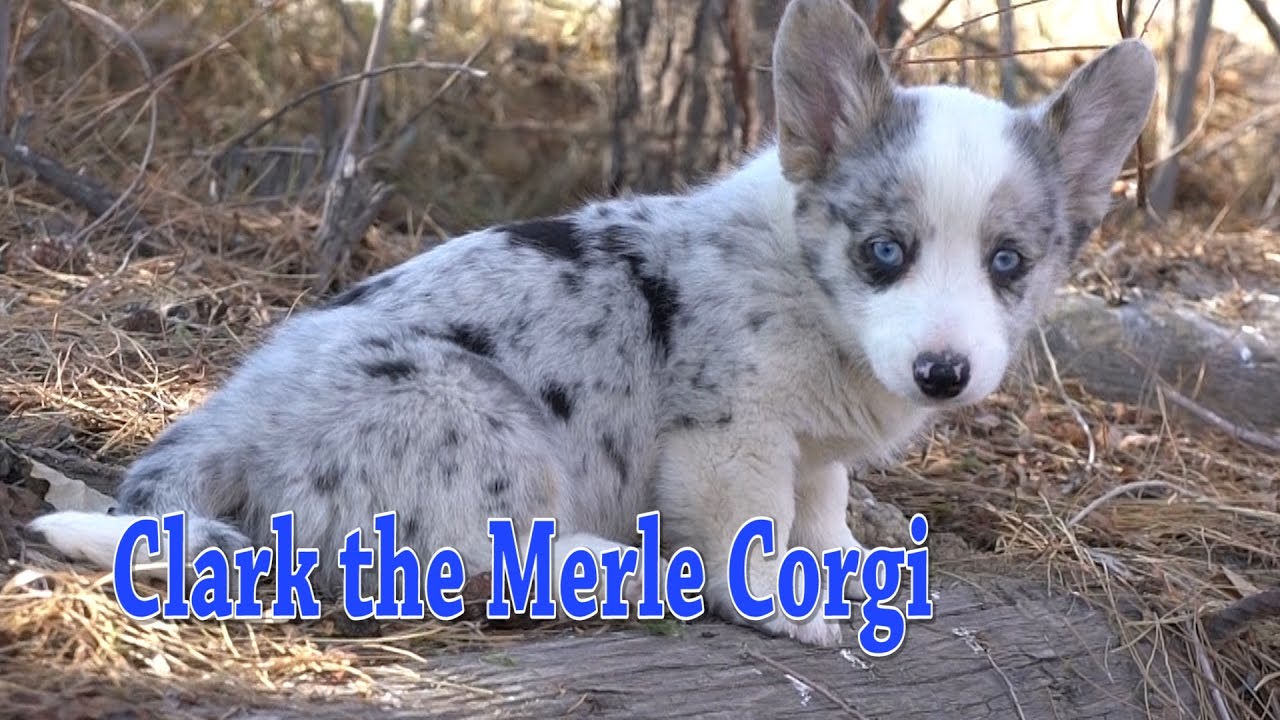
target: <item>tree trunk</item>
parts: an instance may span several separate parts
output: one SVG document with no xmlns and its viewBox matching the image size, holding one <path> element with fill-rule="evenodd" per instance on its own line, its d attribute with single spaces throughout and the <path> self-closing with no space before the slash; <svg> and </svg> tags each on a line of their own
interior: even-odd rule
<svg viewBox="0 0 1280 720">
<path fill-rule="evenodd" d="M 772 39 L 787 0 L 622 0 L 617 35 L 617 85 L 612 137 L 611 191 L 660 192 L 678 190 L 736 164 L 771 135 L 774 114 L 770 72 Z M 886 45 L 895 41 L 904 28 L 898 0 L 849 0 Z"/>
<path fill-rule="evenodd" d="M 1157 216 L 1163 219 L 1167 217 L 1174 201 L 1181 159 L 1173 152 L 1186 138 L 1191 129 L 1192 113 L 1200 73 L 1203 67 L 1204 53 L 1211 23 L 1213 0 L 1199 0 L 1195 6 L 1193 25 L 1184 60 L 1183 66 L 1176 76 L 1171 76 L 1171 85 L 1176 86 L 1176 92 L 1169 93 L 1167 121 L 1162 138 L 1161 155 L 1167 158 L 1156 170 L 1150 193 L 1150 206 Z"/>
</svg>

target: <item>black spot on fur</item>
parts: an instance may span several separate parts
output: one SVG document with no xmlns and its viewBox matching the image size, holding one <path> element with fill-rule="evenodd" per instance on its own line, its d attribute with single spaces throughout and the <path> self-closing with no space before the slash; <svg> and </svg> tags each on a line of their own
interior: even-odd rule
<svg viewBox="0 0 1280 720">
<path fill-rule="evenodd" d="M 646 223 L 652 221 L 652 216 L 648 207 L 642 203 L 638 202 L 630 209 L 629 217 L 637 222 Z"/>
<path fill-rule="evenodd" d="M 368 338 L 364 340 L 364 344 L 370 347 L 379 349 L 388 350 L 392 348 L 392 343 L 390 339 L 382 337 L 376 337 L 374 338 Z"/>
<path fill-rule="evenodd" d="M 555 415 L 565 421 L 569 420 L 573 411 L 573 403 L 569 397 L 567 388 L 555 383 L 551 383 L 542 390 L 541 394 L 544 401 Z"/>
<path fill-rule="evenodd" d="M 444 362 L 466 367 L 472 376 L 494 388 L 504 389 L 515 410 L 527 417 L 545 417 L 545 411 L 534 396 L 523 386 L 518 383 L 492 361 L 472 353 L 457 351 L 447 351 L 441 354 Z M 503 430 L 507 428 L 506 423 L 495 417 L 490 417 L 488 422 L 495 429 Z"/>
<path fill-rule="evenodd" d="M 312 482 L 316 491 L 322 495 L 327 496 L 331 496 L 337 493 L 341 485 L 341 476 L 337 468 L 333 466 L 329 466 L 312 476 Z"/>
<path fill-rule="evenodd" d="M 454 479 L 459 471 L 459 465 L 455 462 L 447 462 L 440 465 L 440 471 L 441 479 L 446 487 L 451 487 Z"/>
<path fill-rule="evenodd" d="M 565 288 L 565 290 L 571 294 L 576 294 L 582 290 L 583 283 L 583 279 L 581 275 L 572 271 L 565 271 L 560 274 L 560 279 Z"/>
<path fill-rule="evenodd" d="M 583 331 L 588 342 L 593 343 L 597 342 L 603 334 L 605 327 L 605 320 L 601 320 L 588 326 Z"/>
<path fill-rule="evenodd" d="M 334 308 L 361 304 L 370 296 L 393 285 L 396 280 L 396 275 L 384 275 L 363 282 L 352 287 L 336 296 L 323 306 L 327 308 Z"/>
<path fill-rule="evenodd" d="M 628 469 L 626 459 L 618 447 L 616 440 L 612 435 L 605 433 L 600 440 L 602 450 L 614 467 L 619 476 L 622 485 L 626 485 L 629 480 Z"/>
<path fill-rule="evenodd" d="M 388 360 L 362 364 L 361 369 L 372 378 L 383 378 L 395 382 L 407 380 L 415 374 L 418 370 L 417 366 L 412 362 L 406 359 Z"/>
<path fill-rule="evenodd" d="M 445 447 L 456 447 L 460 442 L 460 437 L 457 429 L 451 427 L 445 431 L 442 442 Z"/>
<path fill-rule="evenodd" d="M 461 324 L 450 324 L 449 333 L 443 338 L 447 341 L 457 345 L 470 352 L 483 357 L 492 357 L 494 353 L 494 344 L 491 335 L 484 329 L 469 325 Z"/>
<path fill-rule="evenodd" d="M 499 431 L 504 431 L 508 429 L 508 424 L 498 416 L 488 415 L 486 417 L 487 424 L 494 430 Z"/>
<path fill-rule="evenodd" d="M 635 247 L 627 228 L 616 226 L 607 229 L 601 248 L 627 263 L 634 283 L 648 305 L 650 325 L 650 338 L 663 358 L 668 357 L 671 351 L 673 322 L 680 309 L 678 290 L 670 280 L 645 268 L 645 259 Z"/>
<path fill-rule="evenodd" d="M 753 332 L 759 332 L 767 321 L 773 317 L 774 313 L 766 311 L 757 311 L 749 314 L 747 319 L 749 328 Z"/>
<path fill-rule="evenodd" d="M 1094 224 L 1084 221 L 1078 221 L 1072 225 L 1070 238 L 1071 246 L 1071 251 L 1073 255 L 1079 251 L 1090 238 L 1094 230 Z"/>
<path fill-rule="evenodd" d="M 422 530 L 421 523 L 421 516 L 416 515 L 410 515 L 404 518 L 403 531 L 403 538 L 407 540 L 412 541 L 419 538 Z"/>
<path fill-rule="evenodd" d="M 510 479 L 504 476 L 498 476 L 489 482 L 486 486 L 486 491 L 491 495 L 500 495 L 506 492 L 510 489 L 511 485 Z"/>
<path fill-rule="evenodd" d="M 680 415 L 675 417 L 672 422 L 673 426 L 679 429 L 689 429 L 703 426 L 707 424 L 712 424 L 723 427 L 733 423 L 733 416 L 731 412 L 726 411 L 721 413 L 709 422 L 687 415 Z"/>
<path fill-rule="evenodd" d="M 700 362 L 698 367 L 690 381 L 691 387 L 696 390 L 715 392 L 718 388 L 718 383 L 712 382 L 706 376 L 708 362 L 704 360 Z"/>
<path fill-rule="evenodd" d="M 161 509 L 155 507 L 155 493 L 164 481 L 167 473 L 164 467 L 154 466 L 131 472 L 125 479 L 122 485 L 118 501 L 118 505 L 122 513 L 131 514 L 138 512 L 147 512 Z"/>
<path fill-rule="evenodd" d="M 510 242 L 514 245 L 532 248 L 553 257 L 576 262 L 581 259 L 583 251 L 581 238 L 577 228 L 571 221 L 556 219 L 543 219 L 503 226 L 499 230 L 508 233 Z"/>
</svg>

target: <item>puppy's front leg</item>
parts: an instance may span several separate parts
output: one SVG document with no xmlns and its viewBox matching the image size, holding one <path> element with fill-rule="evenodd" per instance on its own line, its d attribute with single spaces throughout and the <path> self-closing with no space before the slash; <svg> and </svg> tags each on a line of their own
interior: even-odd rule
<svg viewBox="0 0 1280 720">
<path fill-rule="evenodd" d="M 798 468 L 796 498 L 796 518 L 792 535 L 792 544 L 807 547 L 820 559 L 825 551 L 838 548 L 859 552 L 859 565 L 865 560 L 866 548 L 853 535 L 848 525 L 849 475 L 846 467 L 839 463 L 801 463 Z M 866 599 L 861 583 L 852 575 L 845 584 L 844 597 L 854 601 Z"/>
<path fill-rule="evenodd" d="M 664 544 L 674 547 L 689 545 L 699 551 L 707 571 L 704 595 L 712 612 L 734 622 L 756 626 L 771 634 L 791 637 L 805 644 L 831 646 L 841 642 L 840 625 L 822 620 L 818 612 L 804 620 L 792 620 L 782 613 L 775 598 L 775 613 L 758 621 L 744 618 L 733 605 L 729 588 L 729 562 L 733 539 L 745 522 L 761 516 L 773 519 L 775 530 L 774 554 L 766 558 L 758 543 L 753 543 L 747 559 L 746 584 L 754 597 L 776 596 L 781 558 L 786 554 L 795 516 L 795 470 L 798 451 L 793 436 L 782 428 L 745 429 L 736 425 L 725 428 L 684 430 L 666 439 L 658 476 L 658 504 L 662 514 Z"/>
</svg>

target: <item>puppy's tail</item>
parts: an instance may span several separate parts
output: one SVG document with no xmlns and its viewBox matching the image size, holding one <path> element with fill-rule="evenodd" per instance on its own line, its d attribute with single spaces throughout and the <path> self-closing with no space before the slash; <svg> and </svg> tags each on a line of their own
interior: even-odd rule
<svg viewBox="0 0 1280 720">
<path fill-rule="evenodd" d="M 208 448 L 216 447 L 225 452 L 225 443 L 201 443 L 197 429 L 179 422 L 160 435 L 152 446 L 126 473 L 119 490 L 119 502 L 113 514 L 105 514 L 71 511 L 56 512 L 36 518 L 24 530 L 30 538 L 41 540 L 72 559 L 84 560 L 102 569 L 112 569 L 121 539 L 131 525 L 141 517 L 159 518 L 168 512 L 185 511 L 185 564 L 207 548 L 220 547 L 228 556 L 236 550 L 250 546 L 249 540 L 241 530 L 217 518 L 229 515 L 242 505 L 247 493 L 247 481 L 242 472 L 231 472 L 236 462 L 213 456 Z M 148 555 L 145 542 L 140 542 L 132 549 L 134 571 L 142 575 L 163 576 L 168 559 L 168 543 L 161 542 L 161 555 Z"/>
</svg>

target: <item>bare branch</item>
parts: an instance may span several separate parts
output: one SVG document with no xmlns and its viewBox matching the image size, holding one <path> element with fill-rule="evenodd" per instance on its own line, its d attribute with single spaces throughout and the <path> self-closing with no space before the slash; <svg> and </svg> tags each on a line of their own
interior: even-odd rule
<svg viewBox="0 0 1280 720">
<path fill-rule="evenodd" d="M 223 150 L 214 156 L 215 158 L 224 155 L 232 149 L 243 144 L 266 127 L 276 122 L 285 115 L 307 101 L 317 96 L 349 84 L 395 72 L 414 70 L 441 70 L 448 71 L 454 75 L 467 75 L 478 78 L 487 77 L 487 72 L 463 64 L 423 61 L 411 61 L 387 65 L 353 74 L 322 84 L 303 93 L 226 142 Z"/>
<path fill-rule="evenodd" d="M 154 90 L 146 100 L 150 118 L 148 130 L 147 143 L 139 163 L 139 170 L 124 192 L 120 194 L 106 211 L 100 214 L 87 226 L 77 233 L 77 238 L 82 239 L 109 220 L 139 188 L 147 172 L 155 147 L 158 130 L 158 111 Z M 66 0 L 67 7 L 90 18 L 107 31 L 116 36 L 121 44 L 126 45 L 132 52 L 148 84 L 152 84 L 155 78 L 153 69 L 146 55 L 137 44 L 130 33 L 109 17 L 99 11 L 72 0 Z"/>
<path fill-rule="evenodd" d="M 1244 0 L 1264 27 L 1276 48 L 1280 52 L 1280 25 L 1268 9 L 1266 3 L 1262 0 Z"/>
<path fill-rule="evenodd" d="M 1072 46 L 1057 46 L 1020 50 L 1016 50 L 1010 53 L 993 52 L 989 53 L 929 57 L 906 60 L 895 60 L 896 65 L 909 65 L 964 61 L 969 60 L 999 59 L 1007 56 L 1010 57 L 1058 52 L 1072 52 L 1105 50 L 1108 45 L 1076 45 Z"/>
<path fill-rule="evenodd" d="M 328 287 L 341 257 L 364 233 L 391 194 L 393 188 L 382 183 L 371 181 L 367 176 L 367 164 L 356 160 L 356 140 L 359 135 L 375 76 L 371 73 L 379 64 L 394 15 L 395 0 L 383 0 L 367 53 L 363 76 L 358 87 L 357 96 L 350 114 L 347 127 L 324 198 L 322 217 L 316 243 L 319 265 L 315 286 L 318 290 Z"/>
<path fill-rule="evenodd" d="M 448 90 L 452 88 L 465 72 L 471 72 L 470 66 L 489 48 L 492 39 L 487 39 L 467 57 L 457 70 L 451 73 L 441 85 L 422 106 L 415 110 L 400 127 L 389 133 L 388 137 L 379 143 L 375 151 L 389 150 L 389 167 L 393 170 L 399 169 L 404 159 L 405 154 L 416 138 L 417 132 L 417 124 Z M 482 71 L 474 71 L 482 73 L 478 77 L 488 76 Z"/>
</svg>

